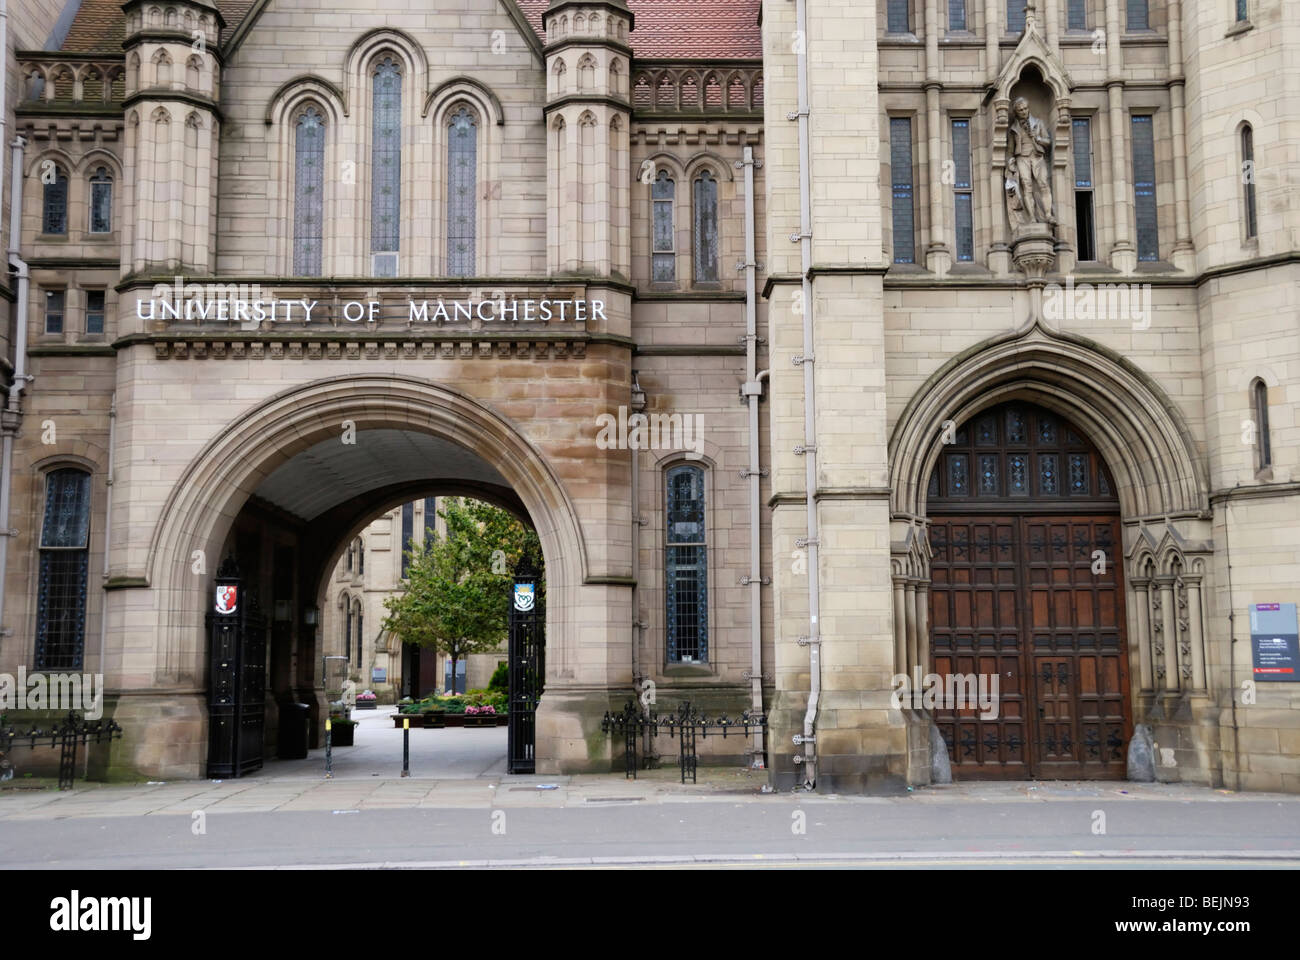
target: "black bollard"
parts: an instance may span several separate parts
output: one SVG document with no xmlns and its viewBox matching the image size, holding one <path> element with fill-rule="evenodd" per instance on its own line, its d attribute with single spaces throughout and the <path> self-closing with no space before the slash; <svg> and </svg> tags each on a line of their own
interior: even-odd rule
<svg viewBox="0 0 1300 960">
<path fill-rule="evenodd" d="M 409 716 L 403 719 L 403 764 L 401 777 L 405 778 L 410 776 L 409 767 L 409 731 L 410 727 Z"/>
<path fill-rule="evenodd" d="M 325 727 L 325 761 L 326 767 L 325 778 L 332 778 L 332 755 L 331 751 L 332 741 L 332 726 L 331 719 L 327 716 Z"/>
</svg>

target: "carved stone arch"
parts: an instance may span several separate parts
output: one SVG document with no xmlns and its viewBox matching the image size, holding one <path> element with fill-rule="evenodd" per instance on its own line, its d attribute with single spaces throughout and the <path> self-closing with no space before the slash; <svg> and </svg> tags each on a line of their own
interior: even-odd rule
<svg viewBox="0 0 1300 960">
<path fill-rule="evenodd" d="M 357 96 L 364 97 L 368 89 L 374 64 L 385 55 L 391 55 L 401 67 L 405 83 L 410 83 L 415 96 L 427 90 L 429 70 L 427 57 L 422 45 L 407 33 L 398 29 L 385 27 L 368 31 L 352 45 L 345 59 L 343 100 L 345 113 L 350 113 L 357 103 Z"/>
<path fill-rule="evenodd" d="M 576 67 L 577 90 L 581 92 L 589 92 L 594 90 L 596 85 L 595 77 L 598 64 L 596 59 L 590 52 L 586 52 L 579 58 Z"/>
<path fill-rule="evenodd" d="M 645 72 L 639 72 L 632 84 L 629 91 L 629 96 L 634 108 L 642 110 L 654 110 L 654 85 L 649 75 Z"/>
<path fill-rule="evenodd" d="M 590 110 L 585 110 L 579 115 L 577 123 L 579 127 L 592 126 L 598 126 L 598 120 L 595 114 Z"/>
<path fill-rule="evenodd" d="M 183 23 L 184 30 L 189 34 L 193 31 L 195 22 L 193 13 L 194 12 L 188 9 L 184 12 Z"/>
<path fill-rule="evenodd" d="M 475 78 L 463 75 L 451 78 L 439 84 L 426 98 L 421 116 L 444 116 L 448 103 L 457 98 L 470 101 L 481 118 L 487 118 L 493 125 L 504 126 L 505 122 L 504 112 L 500 99 L 488 85 Z"/>
<path fill-rule="evenodd" d="M 176 7 L 167 7 L 164 13 L 163 22 L 163 27 L 174 27 L 178 25 L 178 17 Z"/>
<path fill-rule="evenodd" d="M 186 117 L 185 123 L 187 127 L 198 129 L 203 129 L 204 126 L 203 119 L 197 111 L 191 111 Z"/>
<path fill-rule="evenodd" d="M 588 29 L 591 34 L 600 34 L 603 24 L 599 13 L 594 13 L 590 15 L 588 23 Z"/>
<path fill-rule="evenodd" d="M 626 96 L 628 92 L 625 86 L 627 74 L 622 58 L 616 57 L 611 58 L 607 73 L 608 92 L 615 96 Z"/>
<path fill-rule="evenodd" d="M 151 62 L 156 66 L 164 64 L 171 65 L 172 59 L 165 48 L 159 47 L 155 52 L 151 58 Z"/>
<path fill-rule="evenodd" d="M 666 169 L 674 181 L 679 184 L 686 182 L 685 166 L 680 158 L 670 153 L 661 151 L 648 156 L 646 160 L 655 164 L 656 174 L 659 169 Z"/>
<path fill-rule="evenodd" d="M 692 70 L 685 70 L 680 73 L 678 81 L 678 100 L 682 110 L 702 110 L 703 87 L 700 72 Z"/>
<path fill-rule="evenodd" d="M 749 88 L 743 73 L 739 71 L 733 71 L 726 76 L 723 88 L 723 108 L 729 111 L 733 109 L 748 109 Z M 738 104 L 733 102 L 735 90 L 738 83 L 741 91 Z"/>
<path fill-rule="evenodd" d="M 579 12 L 574 15 L 573 22 L 573 29 L 575 34 L 586 32 L 586 26 L 587 24 L 585 15 L 583 13 Z"/>
<path fill-rule="evenodd" d="M 701 109 L 706 111 L 711 110 L 725 110 L 726 104 L 726 88 L 719 78 L 718 71 L 709 71 L 703 76 L 701 88 Z"/>
<path fill-rule="evenodd" d="M 39 184 L 41 167 L 47 160 L 53 160 L 56 166 L 71 180 L 72 173 L 76 168 L 76 163 L 70 154 L 58 147 L 50 147 L 36 154 L 28 161 L 26 169 L 26 177 L 34 180 Z"/>
<path fill-rule="evenodd" d="M 268 125 L 286 122 L 292 114 L 296 115 L 302 101 L 309 100 L 318 101 L 329 122 L 340 123 L 345 113 L 343 106 L 343 93 L 334 83 L 316 74 L 302 74 L 282 84 L 271 97 L 264 112 L 264 122 Z"/>
<path fill-rule="evenodd" d="M 153 6 L 148 10 L 147 26 L 162 26 L 163 14 L 161 8 L 157 6 Z"/>
<path fill-rule="evenodd" d="M 85 153 L 80 159 L 77 169 L 77 174 L 85 176 L 92 175 L 98 167 L 107 166 L 111 176 L 115 181 L 120 179 L 122 172 L 121 161 L 115 154 L 102 147 L 95 147 Z"/>
<path fill-rule="evenodd" d="M 165 106 L 159 105 L 151 114 L 151 120 L 156 123 L 170 123 L 171 119 L 171 115 Z"/>
<path fill-rule="evenodd" d="M 715 152 L 708 150 L 695 152 L 686 162 L 685 169 L 688 179 L 694 179 L 700 168 L 709 168 L 716 180 L 735 181 L 734 165 Z"/>
<path fill-rule="evenodd" d="M 1125 358 L 1085 338 L 1047 332 L 1037 324 L 1024 335 L 1008 334 L 981 343 L 950 359 L 917 391 L 900 416 L 889 441 L 892 512 L 899 517 L 925 517 L 927 480 L 942 451 L 941 426 L 947 419 L 960 424 L 980 410 L 1003 400 L 1024 398 L 1054 411 L 1084 429 L 1103 456 L 1114 479 L 1123 514 L 1128 518 L 1174 515 L 1208 517 L 1208 477 L 1183 414 L 1150 377 Z"/>
</svg>

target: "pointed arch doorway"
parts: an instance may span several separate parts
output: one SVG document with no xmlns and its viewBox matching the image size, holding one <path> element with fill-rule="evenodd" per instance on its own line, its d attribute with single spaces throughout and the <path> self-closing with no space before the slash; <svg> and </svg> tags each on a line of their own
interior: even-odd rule
<svg viewBox="0 0 1300 960">
<path fill-rule="evenodd" d="M 929 596 L 929 671 L 947 679 L 950 675 L 998 678 L 996 717 L 978 709 L 938 705 L 932 715 L 948 746 L 956 779 L 1123 779 L 1131 716 L 1121 561 L 1120 507 L 1115 484 L 1097 450 L 1080 429 L 1049 410 L 1019 399 L 982 410 L 959 427 L 943 447 L 930 477 L 926 500 L 931 553 Z"/>
</svg>

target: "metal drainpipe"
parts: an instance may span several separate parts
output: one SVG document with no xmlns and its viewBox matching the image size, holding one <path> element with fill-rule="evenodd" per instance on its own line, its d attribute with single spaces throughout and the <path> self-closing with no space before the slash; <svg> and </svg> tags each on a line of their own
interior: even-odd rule
<svg viewBox="0 0 1300 960">
<path fill-rule="evenodd" d="M 630 486 L 631 506 L 630 514 L 632 599 L 631 650 L 632 678 L 635 690 L 643 677 L 640 671 L 641 631 L 645 625 L 639 618 L 639 539 L 641 520 L 639 509 L 640 503 L 639 447 L 631 444 L 631 482 Z M 629 426 L 629 432 L 632 424 L 632 417 L 642 415 L 646 405 L 646 396 L 639 383 L 638 371 L 633 369 L 632 374 Z"/>
<path fill-rule="evenodd" d="M 13 378 L 9 389 L 4 414 L 6 421 L 0 455 L 0 632 L 3 628 L 8 547 L 13 535 L 10 525 L 10 507 L 12 480 L 13 437 L 21 420 L 21 393 L 29 379 L 26 373 L 28 266 L 19 255 L 21 235 L 23 138 L 18 137 L 12 142 L 9 261 L 17 275 L 15 322 L 15 357 Z M 0 86 L 3 86 L 3 73 L 0 71 Z"/>
<path fill-rule="evenodd" d="M 105 585 L 109 578 L 109 561 L 111 541 L 111 523 L 112 501 L 115 465 L 116 394 L 115 390 L 110 399 L 108 454 L 106 482 L 106 498 L 104 522 L 103 563 L 102 581 Z M 103 677 L 106 654 L 107 591 L 102 591 L 100 617 L 101 621 L 99 659 L 99 674 Z M 100 686 L 102 691 L 103 684 L 101 680 Z"/>
<path fill-rule="evenodd" d="M 760 483 L 763 472 L 760 468 L 759 425 L 759 404 L 763 387 L 757 368 L 756 268 L 754 170 L 758 164 L 754 159 L 752 147 L 745 146 L 740 165 L 744 171 L 745 195 L 745 259 L 744 264 L 746 292 L 746 379 L 741 389 L 741 394 L 748 407 L 748 429 L 749 463 L 746 473 L 749 482 L 750 570 L 746 579 L 750 592 L 751 664 L 749 674 L 751 690 L 751 708 L 754 713 L 763 713 L 761 643 L 761 608 L 762 600 L 760 506 Z M 766 764 L 762 730 L 755 730 L 750 765 L 752 769 L 763 769 Z"/>
<path fill-rule="evenodd" d="M 812 247 L 808 70 L 806 0 L 796 0 L 796 29 L 805 42 L 796 46 L 798 75 L 798 113 L 800 228 L 797 238 L 800 244 L 803 321 L 803 355 L 794 361 L 802 366 L 804 375 L 805 440 L 802 447 L 795 450 L 805 456 L 809 622 L 809 635 L 803 642 L 809 646 L 810 666 L 810 689 L 801 742 L 804 747 L 804 789 L 815 789 L 817 768 L 815 733 L 821 685 L 819 621 L 818 523 L 815 498 L 817 479 L 812 279 L 810 275 L 812 264 Z"/>
</svg>

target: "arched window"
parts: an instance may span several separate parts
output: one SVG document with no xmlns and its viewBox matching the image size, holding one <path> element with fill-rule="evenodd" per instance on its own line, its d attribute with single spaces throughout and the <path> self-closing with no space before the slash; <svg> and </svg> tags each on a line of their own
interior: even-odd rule
<svg viewBox="0 0 1300 960">
<path fill-rule="evenodd" d="M 652 226 L 653 238 L 652 261 L 652 281 L 658 283 L 671 283 L 675 281 L 675 220 L 674 216 L 675 184 L 667 170 L 660 170 L 652 186 Z"/>
<path fill-rule="evenodd" d="M 719 278 L 718 265 L 718 185 L 709 170 L 703 170 L 694 181 L 694 278 L 696 282 L 717 282 Z"/>
<path fill-rule="evenodd" d="M 665 544 L 666 647 L 668 662 L 708 662 L 707 573 L 704 470 L 694 465 L 680 465 L 668 469 Z"/>
<path fill-rule="evenodd" d="M 1257 234 L 1257 224 L 1253 138 L 1253 128 L 1247 123 L 1241 130 L 1241 155 L 1242 159 L 1241 172 L 1244 194 L 1244 208 L 1245 230 L 1247 239 L 1255 238 Z"/>
<path fill-rule="evenodd" d="M 112 227 L 112 179 L 107 166 L 99 166 L 95 170 L 90 182 L 89 232 L 95 234 L 111 233 Z"/>
<path fill-rule="evenodd" d="M 386 57 L 376 65 L 373 75 L 371 169 L 371 236 L 372 270 L 376 277 L 396 277 L 400 241 L 401 125 L 401 72 L 398 63 L 391 57 Z"/>
<path fill-rule="evenodd" d="M 42 174 L 43 190 L 43 210 L 42 233 L 48 235 L 65 235 L 67 231 L 68 183 L 66 174 L 62 168 L 57 165 L 53 165 L 52 179 L 47 179 L 46 175 Z"/>
<path fill-rule="evenodd" d="M 478 137 L 478 118 L 464 105 L 449 117 L 446 186 L 446 223 L 447 275 L 459 277 L 472 276 L 475 271 L 476 208 Z"/>
<path fill-rule="evenodd" d="M 346 570 L 349 574 L 353 571 L 354 563 L 354 544 L 349 544 L 346 554 Z"/>
<path fill-rule="evenodd" d="M 293 240 L 293 272 L 299 276 L 320 276 L 322 271 L 323 203 L 324 139 L 325 131 L 324 118 L 316 108 L 310 106 L 299 115 L 295 128 Z"/>
<path fill-rule="evenodd" d="M 351 657 L 352 639 L 352 609 L 351 604 L 346 594 L 344 593 L 342 603 L 344 615 L 345 627 L 344 647 L 343 650 L 345 656 Z M 349 549 L 349 556 L 351 552 Z"/>
<path fill-rule="evenodd" d="M 64 468 L 47 474 L 45 504 L 40 541 L 35 662 L 36 670 L 80 670 L 83 665 L 89 548 L 91 475 L 82 469 Z"/>
<path fill-rule="evenodd" d="M 356 627 L 356 662 L 359 668 L 362 662 L 363 652 L 364 624 L 362 610 L 359 600 L 355 605 Z"/>
<path fill-rule="evenodd" d="M 1271 466 L 1271 445 L 1268 408 L 1267 386 L 1262 379 L 1257 378 L 1252 384 L 1252 402 L 1256 431 L 1257 469 L 1264 470 Z"/>
</svg>

